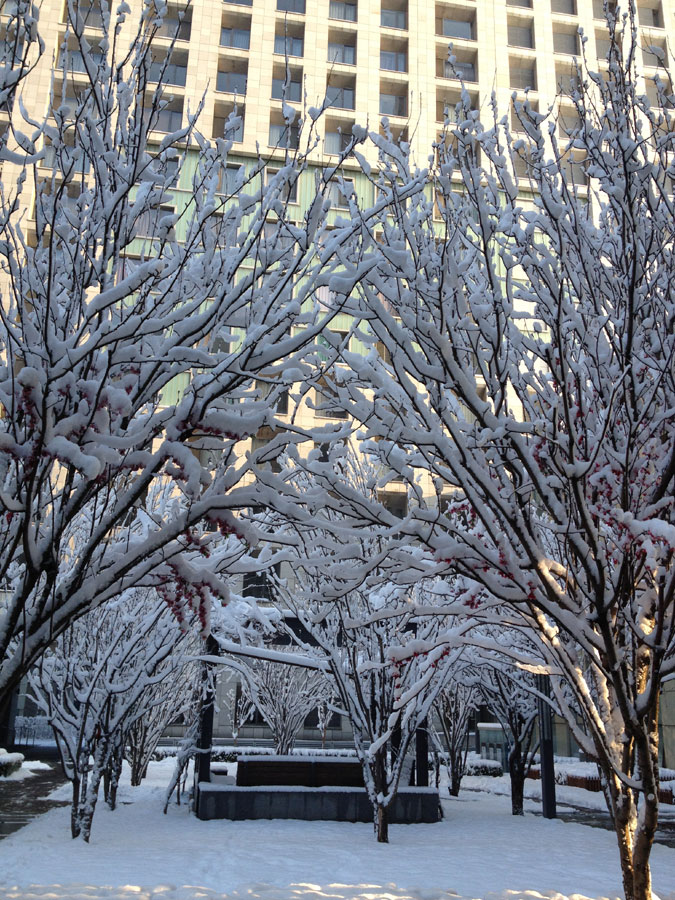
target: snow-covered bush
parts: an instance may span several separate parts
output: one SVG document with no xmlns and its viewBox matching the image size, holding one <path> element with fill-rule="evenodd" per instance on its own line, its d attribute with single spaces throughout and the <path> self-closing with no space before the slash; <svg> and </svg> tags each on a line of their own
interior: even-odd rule
<svg viewBox="0 0 675 900">
<path fill-rule="evenodd" d="M 21 767 L 25 757 L 19 753 L 10 753 L 0 747 L 0 777 L 6 777 L 19 770 Z"/>
<path fill-rule="evenodd" d="M 504 774 L 503 768 L 500 762 L 496 760 L 484 759 L 474 754 L 469 754 L 466 764 L 465 775 L 482 776 L 499 777 Z"/>
</svg>

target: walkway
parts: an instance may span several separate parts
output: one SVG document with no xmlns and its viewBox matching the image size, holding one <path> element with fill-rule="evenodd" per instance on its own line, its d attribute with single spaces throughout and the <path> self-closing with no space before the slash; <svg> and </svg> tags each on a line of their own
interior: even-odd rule
<svg viewBox="0 0 675 900">
<path fill-rule="evenodd" d="M 50 770 L 39 769 L 32 775 L 20 780 L 0 780 L 0 839 L 18 830 L 38 816 L 55 807 L 69 805 L 68 801 L 47 800 L 49 793 L 67 781 L 58 762 L 49 759 Z"/>
</svg>

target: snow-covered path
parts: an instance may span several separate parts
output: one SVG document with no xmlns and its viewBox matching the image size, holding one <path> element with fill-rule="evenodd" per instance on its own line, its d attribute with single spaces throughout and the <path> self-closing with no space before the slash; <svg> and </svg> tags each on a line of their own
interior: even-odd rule
<svg viewBox="0 0 675 900">
<path fill-rule="evenodd" d="M 95 816 L 91 845 L 70 841 L 67 808 L 56 808 L 0 843 L 0 899 L 7 900 L 214 900 L 224 895 L 235 900 L 437 900 L 455 895 L 472 899 L 504 894 L 510 899 L 554 893 L 562 896 L 613 897 L 621 894 L 614 834 L 597 828 L 545 820 L 530 814 L 520 819 L 510 816 L 508 798 L 467 791 L 456 801 L 444 801 L 445 820 L 435 825 L 391 826 L 390 845 L 378 845 L 368 824 L 285 821 L 200 822 L 182 808 L 171 807 L 166 817 L 161 812 L 163 790 L 171 765 L 155 764 L 150 781 L 140 788 L 122 787 L 121 805 L 113 814 L 102 805 Z M 675 900 L 675 849 L 656 845 L 653 852 L 654 887 L 661 900 Z"/>
</svg>

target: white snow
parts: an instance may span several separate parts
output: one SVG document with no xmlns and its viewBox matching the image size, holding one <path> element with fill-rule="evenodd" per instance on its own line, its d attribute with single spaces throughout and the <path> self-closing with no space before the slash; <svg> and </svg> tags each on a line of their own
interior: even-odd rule
<svg viewBox="0 0 675 900">
<path fill-rule="evenodd" d="M 452 897 L 492 900 L 557 900 L 620 896 L 621 886 L 615 839 L 610 831 L 532 816 L 511 817 L 508 797 L 463 790 L 458 800 L 443 800 L 445 820 L 433 825 L 390 826 L 390 845 L 378 845 L 369 824 L 288 821 L 200 822 L 184 807 L 171 806 L 167 817 L 161 813 L 163 794 L 172 766 L 171 759 L 152 765 L 148 781 L 138 789 L 122 783 L 119 808 L 113 813 L 101 806 L 94 820 L 90 846 L 68 837 L 69 807 L 54 809 L 0 843 L 0 897 L 4 900 L 240 900 L 442 900 Z M 675 900 L 675 850 L 657 844 L 652 855 L 655 893 L 663 900 Z M 68 784 L 54 793 L 66 800 Z M 494 785 L 499 779 L 484 779 Z"/>
</svg>

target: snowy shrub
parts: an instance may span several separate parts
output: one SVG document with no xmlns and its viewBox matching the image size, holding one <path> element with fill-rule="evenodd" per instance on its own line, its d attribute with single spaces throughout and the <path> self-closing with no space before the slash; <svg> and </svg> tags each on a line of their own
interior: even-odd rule
<svg viewBox="0 0 675 900">
<path fill-rule="evenodd" d="M 465 775 L 483 776 L 498 777 L 503 775 L 503 768 L 500 762 L 496 760 L 484 759 L 477 757 L 471 758 L 471 755 L 467 761 L 466 770 Z"/>
<path fill-rule="evenodd" d="M 20 769 L 24 759 L 23 755 L 19 753 L 9 753 L 0 747 L 0 777 L 6 777 L 10 775 L 14 772 Z"/>
</svg>

